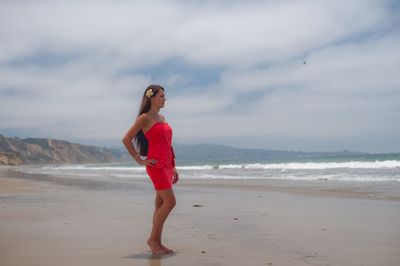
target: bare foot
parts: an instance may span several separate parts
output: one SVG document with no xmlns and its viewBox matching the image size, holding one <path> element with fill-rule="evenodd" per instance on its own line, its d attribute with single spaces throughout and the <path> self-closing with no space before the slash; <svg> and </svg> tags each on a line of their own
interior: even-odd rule
<svg viewBox="0 0 400 266">
<path fill-rule="evenodd" d="M 164 249 L 163 250 L 160 246 L 156 241 L 152 240 L 148 239 L 150 240 L 147 240 L 147 244 L 148 244 L 153 254 L 156 255 L 166 254 L 167 253 Z"/>
<path fill-rule="evenodd" d="M 168 248 L 161 244 L 159 244 L 162 249 L 167 253 L 174 253 L 174 251 Z"/>
</svg>

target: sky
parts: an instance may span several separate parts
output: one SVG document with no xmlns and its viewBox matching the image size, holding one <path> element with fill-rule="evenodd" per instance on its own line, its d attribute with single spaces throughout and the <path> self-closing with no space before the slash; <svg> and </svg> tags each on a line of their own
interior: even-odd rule
<svg viewBox="0 0 400 266">
<path fill-rule="evenodd" d="M 213 143 L 245 148 L 259 148 L 279 150 L 328 151 L 351 150 L 369 152 L 400 152 L 400 1 L 372 0 L 332 1 L 278 0 L 264 1 L 241 0 L 193 1 L 53 0 L 46 1 L 2 0 L 0 4 L 0 134 L 10 137 L 38 137 L 63 139 L 78 143 L 109 147 L 121 144 L 121 139 L 136 119 L 144 90 L 150 84 L 159 84 L 165 87 L 167 102 L 161 111 L 174 131 L 174 143 L 188 144 L 201 143 Z"/>
</svg>

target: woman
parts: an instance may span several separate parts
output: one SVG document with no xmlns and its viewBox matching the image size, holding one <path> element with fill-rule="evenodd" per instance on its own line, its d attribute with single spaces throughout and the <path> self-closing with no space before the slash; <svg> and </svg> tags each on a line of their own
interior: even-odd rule
<svg viewBox="0 0 400 266">
<path fill-rule="evenodd" d="M 175 167 L 175 158 L 172 146 L 172 131 L 165 119 L 159 112 L 164 106 L 166 100 L 164 90 L 164 88 L 158 85 L 150 85 L 145 91 L 142 100 L 139 114 L 135 122 L 123 138 L 123 142 L 130 154 L 138 164 L 146 166 L 146 170 L 153 184 L 156 191 L 155 207 L 152 230 L 149 239 L 146 241 L 154 254 L 161 254 L 172 253 L 173 251 L 163 245 L 161 241 L 163 226 L 166 219 L 176 203 L 175 196 L 172 188 L 172 184 L 178 183 L 179 175 Z M 140 156 L 148 157 L 144 159 Z"/>
</svg>

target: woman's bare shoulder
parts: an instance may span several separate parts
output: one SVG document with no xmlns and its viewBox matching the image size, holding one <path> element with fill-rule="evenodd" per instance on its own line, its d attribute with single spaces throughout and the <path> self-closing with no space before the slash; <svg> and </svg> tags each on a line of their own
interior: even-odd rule
<svg viewBox="0 0 400 266">
<path fill-rule="evenodd" d="M 140 124 L 145 125 L 149 123 L 150 118 L 146 113 L 142 113 L 144 114 L 141 114 L 138 116 L 136 121 Z"/>
<path fill-rule="evenodd" d="M 164 116 L 160 114 L 160 119 L 161 117 L 162 122 L 166 122 L 166 120 Z"/>
</svg>

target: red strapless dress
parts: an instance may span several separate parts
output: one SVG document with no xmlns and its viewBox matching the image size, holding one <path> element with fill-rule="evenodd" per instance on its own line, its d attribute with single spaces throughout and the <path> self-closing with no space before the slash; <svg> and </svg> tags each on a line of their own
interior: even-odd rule
<svg viewBox="0 0 400 266">
<path fill-rule="evenodd" d="M 172 146 L 172 130 L 168 123 L 157 122 L 144 134 L 148 142 L 148 152 L 147 159 L 153 159 L 157 160 L 157 164 L 155 166 L 151 166 L 147 165 L 146 170 L 156 190 L 171 189 L 172 187 L 173 173 L 173 169 L 175 166 L 175 157 Z"/>
</svg>

